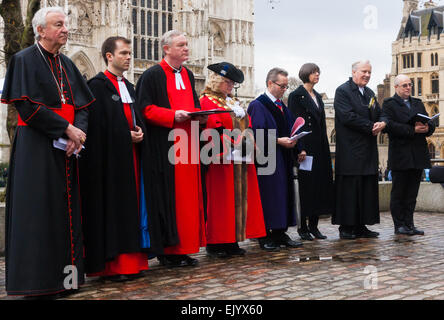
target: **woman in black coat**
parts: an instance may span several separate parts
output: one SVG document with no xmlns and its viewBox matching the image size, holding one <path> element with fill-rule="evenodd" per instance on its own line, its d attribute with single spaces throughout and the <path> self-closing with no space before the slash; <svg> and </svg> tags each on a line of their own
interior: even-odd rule
<svg viewBox="0 0 444 320">
<path fill-rule="evenodd" d="M 293 113 L 295 117 L 301 117 L 305 119 L 305 124 L 301 131 L 311 131 L 312 133 L 304 137 L 304 151 L 307 156 L 312 156 L 313 160 L 312 171 L 298 171 L 299 190 L 301 207 L 301 224 L 298 232 L 302 240 L 313 240 L 311 234 L 317 239 L 327 239 L 318 229 L 319 215 L 332 214 L 334 209 L 334 192 L 331 157 L 326 129 L 326 124 L 324 106 L 321 95 L 312 88 L 319 82 L 320 70 L 316 64 L 309 63 L 302 66 L 299 75 L 304 84 L 290 94 L 288 104 L 289 108 Z M 309 222 L 307 227 L 307 217 Z"/>
</svg>

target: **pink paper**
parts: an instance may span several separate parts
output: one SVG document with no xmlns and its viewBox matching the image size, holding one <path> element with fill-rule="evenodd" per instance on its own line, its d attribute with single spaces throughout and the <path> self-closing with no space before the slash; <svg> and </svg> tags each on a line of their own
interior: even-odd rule
<svg viewBox="0 0 444 320">
<path fill-rule="evenodd" d="M 298 117 L 295 122 L 292 129 L 291 133 L 291 137 L 295 135 L 296 133 L 301 127 L 305 125 L 305 121 L 302 117 Z"/>
</svg>

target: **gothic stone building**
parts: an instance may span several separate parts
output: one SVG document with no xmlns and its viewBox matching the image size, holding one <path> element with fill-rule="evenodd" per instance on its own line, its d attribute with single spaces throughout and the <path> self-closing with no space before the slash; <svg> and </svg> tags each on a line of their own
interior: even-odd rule
<svg viewBox="0 0 444 320">
<path fill-rule="evenodd" d="M 443 125 L 444 119 L 444 41 L 443 27 L 444 23 L 444 6 L 437 6 L 431 0 L 424 3 L 422 8 L 418 8 L 419 1 L 415 0 L 404 0 L 403 18 L 398 36 L 392 45 L 392 55 L 393 59 L 390 80 L 390 96 L 394 94 L 394 78 L 399 74 L 405 74 L 411 78 L 413 85 L 412 96 L 422 99 L 430 116 L 442 112 L 440 118 L 437 122 L 439 126 L 433 136 L 428 138 L 429 148 L 432 158 L 444 158 L 444 129 Z"/>
<path fill-rule="evenodd" d="M 210 64 L 227 60 L 242 69 L 245 75 L 245 82 L 238 91 L 239 98 L 246 102 L 254 99 L 254 0 L 84 0 L 42 0 L 42 6 L 55 5 L 63 7 L 68 14 L 70 34 L 69 40 L 63 52 L 73 60 L 87 80 L 106 68 L 100 53 L 101 45 L 107 37 L 118 35 L 131 39 L 133 43 L 133 56 L 132 65 L 126 76 L 131 81 L 136 82 L 145 70 L 163 59 L 159 40 L 164 32 L 174 29 L 186 32 L 191 52 L 190 58 L 186 66 L 192 70 L 196 78 L 196 87 L 198 94 L 203 90 L 208 71 L 206 67 Z M 9 155 L 9 142 L 5 129 L 6 105 L 0 109 L 0 162 L 7 162 Z M 4 78 L 5 66 L 0 64 L 0 78 Z M 27 0 L 22 0 L 23 15 L 25 15 Z M 0 32 L 2 32 L 3 22 L 1 21 Z M 0 39 L 0 47 L 4 46 Z"/>
</svg>

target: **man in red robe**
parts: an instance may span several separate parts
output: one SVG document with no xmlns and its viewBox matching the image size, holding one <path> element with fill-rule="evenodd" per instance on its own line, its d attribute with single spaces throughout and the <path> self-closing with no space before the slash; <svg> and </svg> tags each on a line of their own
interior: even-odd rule
<svg viewBox="0 0 444 320">
<path fill-rule="evenodd" d="M 122 37 L 109 37 L 102 45 L 102 55 L 107 67 L 105 73 L 101 72 L 88 82 L 90 88 L 96 98 L 90 112 L 89 123 L 90 130 L 85 152 L 81 160 L 81 173 L 83 220 L 85 242 L 86 270 L 89 276 L 99 276 L 114 281 L 126 281 L 142 275 L 148 268 L 147 254 L 142 252 L 144 249 L 156 252 L 160 243 L 159 224 L 155 216 L 147 214 L 146 208 L 144 184 L 148 182 L 145 174 L 150 170 L 141 166 L 141 160 L 147 156 L 147 150 L 144 138 L 144 122 L 142 116 L 134 109 L 135 93 L 134 86 L 123 77 L 124 72 L 129 69 L 131 57 L 131 41 Z"/>
<path fill-rule="evenodd" d="M 148 165 L 150 169 L 149 198 L 147 199 L 148 211 L 157 213 L 163 218 L 163 224 L 170 227 L 162 234 L 172 239 L 176 236 L 177 242 L 171 241 L 169 246 L 165 248 L 165 255 L 158 258 L 163 265 L 172 267 L 197 265 L 198 261 L 188 256 L 199 251 L 206 244 L 202 189 L 201 183 L 199 159 L 199 132 L 192 134 L 192 120 L 189 113 L 200 110 L 199 100 L 194 88 L 194 77 L 191 71 L 183 67 L 183 63 L 188 60 L 189 52 L 187 40 L 183 33 L 173 30 L 163 35 L 161 45 L 164 52 L 164 59 L 158 64 L 145 71 L 139 80 L 136 88 L 138 109 L 142 112 L 147 124 L 147 132 L 146 137 L 152 156 L 148 158 Z M 204 124 L 206 118 L 192 118 Z"/>
</svg>

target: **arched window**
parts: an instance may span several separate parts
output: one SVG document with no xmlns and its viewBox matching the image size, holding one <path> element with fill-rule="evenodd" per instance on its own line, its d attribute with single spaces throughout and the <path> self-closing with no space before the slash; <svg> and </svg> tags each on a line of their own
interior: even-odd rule
<svg viewBox="0 0 444 320">
<path fill-rule="evenodd" d="M 434 106 L 431 111 L 431 116 L 433 116 L 439 113 L 439 108 L 436 106 Z M 434 121 L 437 127 L 441 126 L 440 125 L 440 121 L 439 117 L 434 120 Z"/>
<path fill-rule="evenodd" d="M 430 143 L 428 147 L 429 152 L 431 159 L 435 159 L 436 155 L 436 149 L 433 143 Z"/>
<path fill-rule="evenodd" d="M 387 138 L 387 135 L 382 133 L 379 136 L 379 144 L 381 145 L 385 145 L 387 141 L 386 136 Z"/>
<path fill-rule="evenodd" d="M 336 144 L 336 132 L 334 128 L 333 131 L 332 131 L 330 140 L 332 144 Z"/>
<path fill-rule="evenodd" d="M 435 64 L 434 54 L 432 52 L 431 57 L 431 66 L 434 66 Z"/>
<path fill-rule="evenodd" d="M 432 94 L 438 94 L 439 92 L 439 76 L 436 74 L 432 74 L 431 78 Z"/>
<path fill-rule="evenodd" d="M 438 60 L 438 53 L 435 53 L 435 66 L 438 66 L 439 65 Z"/>
</svg>

